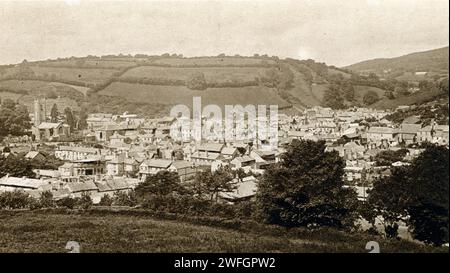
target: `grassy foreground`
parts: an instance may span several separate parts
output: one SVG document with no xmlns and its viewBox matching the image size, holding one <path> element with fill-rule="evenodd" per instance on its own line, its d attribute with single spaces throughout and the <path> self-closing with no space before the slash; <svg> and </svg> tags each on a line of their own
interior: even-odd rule
<svg viewBox="0 0 450 273">
<path fill-rule="evenodd" d="M 186 218 L 175 220 L 159 216 L 153 217 L 145 213 L 101 211 L 92 211 L 84 212 L 48 211 L 0 211 L 0 252 L 69 252 L 65 248 L 67 241 L 77 241 L 81 246 L 81 252 L 368 252 L 365 248 L 367 241 L 375 241 L 379 242 L 381 252 L 445 252 L 449 249 L 428 247 L 405 241 L 389 240 L 366 234 L 351 234 L 329 229 L 312 231 L 305 229 L 288 229 L 251 222 L 229 222 L 213 219 Z M 207 227 L 204 223 L 209 223 Z"/>
</svg>

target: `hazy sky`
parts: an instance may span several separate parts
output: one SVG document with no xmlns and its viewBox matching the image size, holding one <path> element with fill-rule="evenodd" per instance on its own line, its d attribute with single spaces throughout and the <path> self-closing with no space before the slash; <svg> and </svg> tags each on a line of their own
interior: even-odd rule
<svg viewBox="0 0 450 273">
<path fill-rule="evenodd" d="M 449 38 L 449 0 L 340 0 L 252 1 L 129 1 L 101 2 L 72 0 L 68 1 L 48 1 L 10 2 L 0 1 L 0 64 L 17 63 L 24 59 L 31 60 L 76 56 L 139 53 L 156 54 L 167 53 L 180 53 L 186 56 L 216 55 L 220 53 L 250 55 L 257 53 L 304 59 L 311 58 L 331 65 L 342 66 L 364 60 L 382 57 L 393 57 L 412 52 L 447 46 Z"/>
</svg>

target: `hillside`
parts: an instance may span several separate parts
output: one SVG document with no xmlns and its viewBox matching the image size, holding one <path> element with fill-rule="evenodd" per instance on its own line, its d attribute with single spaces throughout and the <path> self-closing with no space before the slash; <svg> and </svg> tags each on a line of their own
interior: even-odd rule
<svg viewBox="0 0 450 273">
<path fill-rule="evenodd" d="M 353 86 L 355 99 L 349 100 L 345 99 L 345 106 L 363 106 L 363 96 L 370 91 L 375 91 L 383 102 L 387 99 L 386 90 L 394 90 L 398 83 L 388 83 L 358 75 L 350 71 L 310 60 L 281 59 L 274 57 L 256 55 L 251 57 L 218 55 L 220 56 L 186 58 L 180 55 L 170 55 L 152 56 L 139 54 L 133 55 L 120 55 L 90 56 L 79 58 L 74 57 L 32 62 L 25 61 L 19 64 L 0 66 L 0 99 L 12 99 L 31 108 L 35 97 L 47 97 L 48 108 L 57 102 L 61 109 L 69 107 L 76 111 L 86 111 L 90 112 L 105 111 L 117 113 L 129 111 L 148 116 L 167 114 L 171 106 L 181 103 L 191 106 L 193 96 L 201 96 L 203 105 L 216 104 L 222 107 L 227 104 L 278 105 L 280 109 L 294 113 L 305 108 L 319 105 L 324 106 L 323 96 L 332 85 L 344 86 Z M 376 107 L 396 107 L 396 100 L 388 103 L 378 103 Z M 398 103 L 405 104 L 400 99 Z"/>
<path fill-rule="evenodd" d="M 196 217 L 181 219 L 165 219 L 164 215 L 157 218 L 137 212 L 112 212 L 91 210 L 84 212 L 21 211 L 0 211 L 0 228 L 3 236 L 0 236 L 0 252 L 69 252 L 65 247 L 68 241 L 75 241 L 79 243 L 81 253 L 104 252 L 174 252 L 178 253 L 187 252 L 214 252 L 218 253 L 235 252 L 281 253 L 286 252 L 304 253 L 357 252 L 361 253 L 368 252 L 365 248 L 367 241 L 376 241 L 380 243 L 382 253 L 397 252 L 443 252 L 448 250 L 441 248 L 430 247 L 407 241 L 389 240 L 381 237 L 364 233 L 346 233 L 342 231 L 327 229 L 320 230 L 296 229 L 286 229 L 279 227 L 265 225 L 251 221 L 242 221 L 217 218 L 202 218 Z"/>
<path fill-rule="evenodd" d="M 422 52 L 417 52 L 394 58 L 384 58 L 369 60 L 350 65 L 344 68 L 355 72 L 362 73 L 360 72 L 368 73 L 372 72 L 382 76 L 392 77 L 393 78 L 407 80 L 420 80 L 424 78 L 438 77 L 445 76 L 448 72 L 449 46 L 441 48 Z M 421 72 L 428 72 L 424 76 Z"/>
</svg>

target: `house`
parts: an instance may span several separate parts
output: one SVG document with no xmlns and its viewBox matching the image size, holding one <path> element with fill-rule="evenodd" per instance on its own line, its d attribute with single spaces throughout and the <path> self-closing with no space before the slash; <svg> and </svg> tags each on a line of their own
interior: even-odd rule
<svg viewBox="0 0 450 273">
<path fill-rule="evenodd" d="M 196 169 L 193 165 L 192 162 L 181 160 L 180 161 L 176 161 L 172 162 L 172 163 L 168 169 L 168 171 L 175 172 L 177 172 L 179 176 L 181 182 L 183 182 L 192 181 L 194 178 L 196 173 Z"/>
<path fill-rule="evenodd" d="M 124 159 L 120 157 L 116 157 L 106 162 L 106 173 L 107 175 L 116 176 L 120 176 L 124 174 Z"/>
<path fill-rule="evenodd" d="M 359 166 L 346 166 L 344 169 L 345 174 L 345 178 L 347 182 L 353 182 L 362 180 L 364 177 L 364 168 Z"/>
<path fill-rule="evenodd" d="M 245 155 L 243 156 L 234 158 L 234 159 L 230 161 L 230 166 L 231 164 L 232 169 L 241 169 L 239 168 L 255 169 L 256 167 L 256 160 L 249 156 Z"/>
<path fill-rule="evenodd" d="M 147 176 L 156 174 L 157 173 L 161 171 L 168 170 L 168 169 L 172 163 L 172 161 L 171 160 L 161 159 L 151 159 L 149 160 L 145 160 L 140 164 L 139 169 L 139 176 L 141 180 L 145 180 Z"/>
<path fill-rule="evenodd" d="M 58 167 L 58 172 L 60 173 L 61 177 L 69 177 L 74 176 L 74 163 L 65 162 L 62 166 Z"/>
<path fill-rule="evenodd" d="M 108 124 L 112 122 L 112 114 L 98 113 L 91 113 L 93 114 L 89 114 L 87 120 L 86 118 L 87 128 L 93 131 L 102 127 L 107 124 Z"/>
<path fill-rule="evenodd" d="M 224 144 L 220 143 L 205 143 L 203 144 L 198 146 L 197 149 L 198 152 L 205 152 L 213 154 L 214 153 L 219 155 L 224 147 Z"/>
<path fill-rule="evenodd" d="M 48 184 L 48 182 L 40 179 L 33 179 L 25 177 L 14 177 L 7 175 L 1 178 L 0 179 L 0 192 L 19 190 L 23 190 L 27 191 L 32 190 L 37 190 L 41 187 Z"/>
<path fill-rule="evenodd" d="M 70 196 L 73 198 L 77 197 L 81 197 L 83 193 L 92 194 L 98 192 L 98 188 L 94 182 L 89 180 L 88 181 L 80 182 L 69 182 L 65 184 L 64 188 L 65 188 L 70 191 Z"/>
<path fill-rule="evenodd" d="M 250 153 L 250 157 L 255 159 L 256 167 L 260 169 L 265 169 L 269 166 L 275 163 L 276 163 L 276 154 L 274 151 L 256 150 L 252 150 Z"/>
<path fill-rule="evenodd" d="M 223 192 L 219 193 L 219 197 L 224 200 L 232 203 L 251 199 L 255 196 L 257 189 L 257 179 L 253 176 L 249 176 L 241 179 L 235 178 L 230 182 L 234 184 L 235 188 L 232 192 Z"/>
<path fill-rule="evenodd" d="M 416 136 L 418 131 L 421 129 L 421 124 L 407 123 L 402 123 L 398 131 L 398 136 L 397 134 L 398 142 L 402 142 L 406 144 L 411 144 L 416 142 L 417 140 Z"/>
<path fill-rule="evenodd" d="M 359 159 L 363 157 L 365 152 L 365 148 L 362 146 L 354 142 L 349 142 L 343 145 L 344 152 L 344 155 L 345 159 L 350 160 L 355 159 Z"/>
<path fill-rule="evenodd" d="M 393 128 L 385 127 L 370 127 L 368 131 L 367 132 L 367 141 L 374 142 L 379 142 L 386 141 L 390 142 L 394 141 L 395 130 Z"/>
<path fill-rule="evenodd" d="M 231 160 L 240 154 L 237 148 L 235 147 L 224 147 L 221 151 L 221 155 L 222 155 L 224 159 L 229 160 Z"/>
<path fill-rule="evenodd" d="M 43 122 L 38 125 L 32 127 L 32 133 L 35 137 L 37 141 L 53 141 L 66 138 L 70 136 L 70 126 L 61 122 L 55 123 L 47 122 Z"/>
<path fill-rule="evenodd" d="M 204 152 L 201 152 L 197 151 L 190 155 L 190 161 L 197 165 L 204 166 L 211 166 L 211 164 L 221 156 L 220 153 L 209 153 L 208 151 Z"/>
<path fill-rule="evenodd" d="M 127 137 L 123 135 L 121 135 L 116 132 L 109 138 L 109 140 L 111 145 L 124 144 Z"/>
<path fill-rule="evenodd" d="M 431 142 L 433 139 L 433 127 L 430 125 L 424 127 L 419 129 L 417 132 L 417 141 L 420 142 Z"/>
<path fill-rule="evenodd" d="M 43 154 L 37 151 L 32 151 L 28 152 L 25 156 L 26 159 L 31 160 L 44 161 L 46 158 L 47 157 Z"/>
<path fill-rule="evenodd" d="M 449 141 L 449 125 L 437 125 L 434 127 L 435 133 L 435 139 L 441 143 L 441 144 L 445 144 L 448 145 Z"/>
<path fill-rule="evenodd" d="M 101 151 L 99 149 L 93 148 L 84 147 L 70 146 L 61 146 L 56 150 L 55 151 L 55 156 L 60 159 L 64 160 L 68 160 L 70 161 L 86 159 L 91 157 L 100 155 Z"/>
<path fill-rule="evenodd" d="M 123 135 L 125 135 L 127 131 L 136 131 L 137 133 L 138 125 L 132 124 L 122 124 L 110 123 L 104 125 L 100 128 L 94 129 L 95 137 L 96 135 L 96 140 L 100 142 L 104 142 L 109 141 L 112 136 L 116 134 Z"/>
<path fill-rule="evenodd" d="M 73 162 L 73 175 L 76 176 L 83 176 L 100 175 L 105 173 L 106 169 L 106 160 L 105 160 L 100 157 L 94 157 L 92 158 L 85 159 L 74 161 Z"/>
</svg>

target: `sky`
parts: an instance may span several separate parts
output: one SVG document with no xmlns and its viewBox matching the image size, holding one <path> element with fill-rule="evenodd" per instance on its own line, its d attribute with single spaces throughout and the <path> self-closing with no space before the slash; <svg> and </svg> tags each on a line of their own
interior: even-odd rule
<svg viewBox="0 0 450 273">
<path fill-rule="evenodd" d="M 18 63 L 25 59 L 29 61 L 51 59 L 61 57 L 115 54 L 150 54 L 177 53 L 186 56 L 213 56 L 223 53 L 230 55 L 238 54 L 248 56 L 258 53 L 300 59 L 311 59 L 340 67 L 368 59 L 394 57 L 418 51 L 422 51 L 447 46 L 449 39 L 449 0 L 354 0 L 236 1 L 84 1 L 80 0 L 60 1 L 0 1 L 0 64 Z"/>
</svg>

